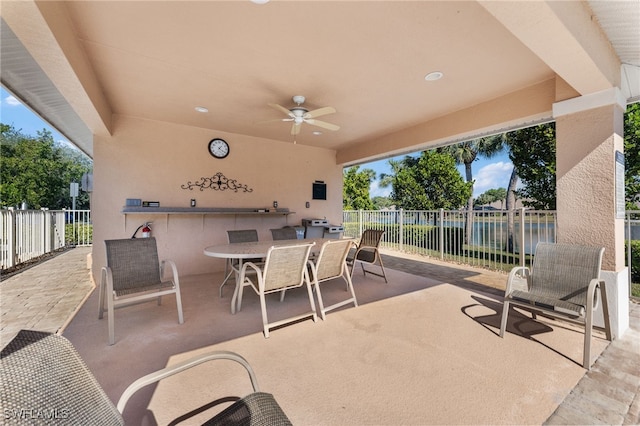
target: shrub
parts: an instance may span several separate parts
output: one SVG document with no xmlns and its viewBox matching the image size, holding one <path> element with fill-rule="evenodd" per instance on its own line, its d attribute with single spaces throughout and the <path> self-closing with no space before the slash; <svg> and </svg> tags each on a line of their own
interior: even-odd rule
<svg viewBox="0 0 640 426">
<path fill-rule="evenodd" d="M 67 224 L 65 227 L 65 244 L 69 246 L 74 246 L 79 244 L 83 244 L 92 243 L 93 239 L 93 226 L 90 224 L 83 225 L 79 225 Z"/>
</svg>

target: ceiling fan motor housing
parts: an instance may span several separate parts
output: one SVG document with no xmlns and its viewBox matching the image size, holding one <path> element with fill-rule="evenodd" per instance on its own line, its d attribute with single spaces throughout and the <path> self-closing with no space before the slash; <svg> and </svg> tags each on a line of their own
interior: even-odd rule
<svg viewBox="0 0 640 426">
<path fill-rule="evenodd" d="M 290 110 L 293 115 L 294 120 L 296 124 L 302 124 L 304 120 L 304 115 L 309 111 L 305 108 L 299 107 L 295 107 L 291 109 Z"/>
</svg>

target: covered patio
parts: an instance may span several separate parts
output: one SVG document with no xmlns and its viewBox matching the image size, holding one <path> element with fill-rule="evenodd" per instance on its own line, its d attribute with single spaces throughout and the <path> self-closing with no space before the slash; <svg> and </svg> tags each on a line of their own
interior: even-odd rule
<svg viewBox="0 0 640 426">
<path fill-rule="evenodd" d="M 94 159 L 92 206 L 94 237 L 91 275 L 96 283 L 105 260 L 104 239 L 129 238 L 141 224 L 152 221 L 161 257 L 176 260 L 184 278 L 185 324 L 178 325 L 171 305 L 141 305 L 116 315 L 116 344 L 108 348 L 93 293 L 65 330 L 114 402 L 132 379 L 196 352 L 216 347 L 240 351 L 254 365 L 263 390 L 273 392 L 296 424 L 415 423 L 543 423 L 585 374 L 578 362 L 581 334 L 558 324 L 514 318 L 505 340 L 496 336 L 501 293 L 469 285 L 478 272 L 456 267 L 451 276 L 391 269 L 390 285 L 356 275 L 355 288 L 361 307 L 332 312 L 324 323 L 303 322 L 277 331 L 266 341 L 260 334 L 255 301 L 248 297 L 241 312 L 232 317 L 227 298 L 215 297 L 225 261 L 202 256 L 203 247 L 226 242 L 226 230 L 256 228 L 264 240 L 272 228 L 300 224 L 303 218 L 326 218 L 331 223 L 342 222 L 342 168 L 551 121 L 556 122 L 558 241 L 606 247 L 602 274 L 610 294 L 615 337 L 624 345 L 630 321 L 617 174 L 616 154 L 623 151 L 622 117 L 627 103 L 640 100 L 640 41 L 635 37 L 640 23 L 637 2 L 609 1 L 450 2 L 446 1 L 297 2 L 275 1 L 260 5 L 247 1 L 142 2 L 8 1 L 2 3 L 2 84 Z M 193 401 L 188 391 L 202 387 L 185 378 L 171 398 L 163 384 L 138 396 L 124 416 L 133 424 L 168 423 Z M 307 121 L 296 127 L 293 98 L 304 94 L 308 111 L 337 111 L 321 118 L 335 126 L 315 126 Z M 204 386 L 213 393 L 236 380 L 216 371 Z M 209 156 L 209 142 L 224 138 L 231 150 L 223 159 Z M 313 198 L 312 184 L 326 183 L 326 199 Z M 293 293 L 277 309 L 295 309 L 297 296 Z M 161 206 L 131 211 L 127 206 L 145 201 Z M 560 415 L 558 423 L 581 423 Z M 621 395 L 614 390 L 600 400 Z M 206 403 L 215 394 L 201 395 Z"/>
<path fill-rule="evenodd" d="M 177 324 L 174 304 L 168 298 L 160 308 L 153 302 L 116 312 L 116 344 L 108 347 L 106 321 L 97 319 L 97 298 L 86 267 L 86 250 L 80 247 L 3 281 L 3 346 L 11 332 L 7 307 L 25 303 L 34 307 L 41 294 L 36 285 L 30 297 L 26 285 L 46 279 L 50 288 L 47 306 L 41 308 L 41 317 L 26 320 L 22 327 L 58 332 L 72 341 L 114 404 L 128 385 L 140 376 L 208 350 L 236 350 L 254 366 L 262 391 L 273 393 L 295 424 L 589 424 L 636 424 L 640 415 L 640 346 L 640 305 L 631 304 L 631 328 L 624 337 L 609 344 L 598 334 L 594 342 L 594 355 L 600 355 L 589 373 L 580 366 L 582 332 L 554 320 L 533 321 L 522 315 L 513 317 L 504 340 L 497 336 L 505 278 L 503 274 L 392 252 L 384 252 L 389 282 L 355 273 L 354 284 L 360 307 L 331 312 L 325 321 L 305 321 L 272 331 L 269 340 L 261 334 L 260 311 L 256 297 L 247 296 L 241 312 L 230 315 L 228 293 L 220 300 L 216 287 L 223 274 L 182 276 L 185 324 Z M 246 395 L 251 389 L 245 373 L 233 364 L 217 363 L 206 365 L 143 390 L 130 401 L 124 416 L 128 424 L 168 424 L 186 413 L 221 397 Z M 269 305 L 274 315 L 301 307 L 305 291 L 289 292 L 282 304 L 274 298 Z M 345 296 L 343 282 L 327 286 L 326 298 Z M 210 414 L 227 405 L 211 407 Z M 21 287 L 20 295 L 8 290 Z M 196 417 L 183 424 L 197 423 Z"/>
<path fill-rule="evenodd" d="M 0 24 L 2 36 L 2 85 L 94 159 L 91 201 L 94 241 L 129 237 L 150 221 L 162 257 L 174 259 L 189 276 L 220 272 L 225 264 L 200 257 L 203 247 L 226 242 L 226 230 L 255 229 L 266 240 L 271 228 L 300 225 L 304 219 L 326 218 L 331 225 L 342 223 L 342 180 L 344 167 L 478 138 L 551 121 L 555 122 L 557 167 L 556 174 L 558 242 L 605 246 L 602 276 L 610 290 L 613 336 L 622 336 L 628 328 L 627 273 L 624 260 L 624 193 L 620 188 L 623 145 L 623 115 L 627 104 L 640 100 L 640 43 L 636 30 L 640 25 L 640 7 L 636 1 L 420 1 L 256 2 L 246 1 L 54 2 L 29 0 L 3 2 Z M 106 261 L 102 243 L 93 246 L 93 279 Z M 226 154 L 216 157 L 209 144 L 221 140 Z M 326 185 L 322 197 L 313 196 L 313 184 Z"/>
</svg>

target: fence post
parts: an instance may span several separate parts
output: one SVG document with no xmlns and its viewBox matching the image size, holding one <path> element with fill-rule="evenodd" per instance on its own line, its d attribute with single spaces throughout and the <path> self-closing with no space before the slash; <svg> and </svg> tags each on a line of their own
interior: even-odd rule
<svg viewBox="0 0 640 426">
<path fill-rule="evenodd" d="M 47 209 L 43 208 L 41 209 L 43 216 L 43 220 L 44 228 L 43 226 L 44 244 L 43 250 L 45 254 L 46 253 L 51 252 L 53 248 L 52 246 L 51 229 L 52 222 L 51 217 Z"/>
<path fill-rule="evenodd" d="M 627 231 L 626 235 L 627 257 L 628 281 L 629 285 L 628 286 L 628 294 L 631 299 L 632 295 L 632 289 L 633 285 L 632 276 L 632 254 L 631 223 L 631 212 L 627 210 L 626 215 L 626 219 Z"/>
<path fill-rule="evenodd" d="M 8 230 L 10 233 L 10 237 L 9 242 L 10 246 L 9 251 L 10 267 L 16 266 L 18 261 L 17 254 L 17 229 L 16 212 L 13 208 L 9 210 L 10 224 Z"/>
<path fill-rule="evenodd" d="M 359 209 L 358 221 L 359 227 L 358 225 L 359 231 L 359 236 L 361 236 L 363 232 L 363 221 L 364 213 L 362 209 Z"/>
<path fill-rule="evenodd" d="M 520 211 L 520 266 L 524 267 L 526 262 L 525 263 L 526 254 L 525 245 L 526 247 L 525 240 L 525 208 L 521 206 Z"/>
<path fill-rule="evenodd" d="M 38 216 L 40 216 L 39 220 L 36 221 L 41 224 L 42 228 L 40 234 L 40 251 L 41 251 L 40 255 L 46 253 L 46 217 L 44 213 L 44 211 L 40 210 Z"/>
<path fill-rule="evenodd" d="M 403 227 L 404 219 L 403 212 L 404 212 L 403 208 L 400 208 L 399 213 L 399 251 L 403 251 L 404 240 L 404 236 Z"/>
<path fill-rule="evenodd" d="M 440 255 L 440 259 L 443 260 L 444 258 L 444 209 L 440 207 L 439 214 L 439 234 L 438 232 Z"/>
</svg>

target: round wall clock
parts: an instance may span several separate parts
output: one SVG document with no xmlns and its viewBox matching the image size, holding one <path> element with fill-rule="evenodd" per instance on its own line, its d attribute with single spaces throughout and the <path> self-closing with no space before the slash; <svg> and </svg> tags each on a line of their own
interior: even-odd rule
<svg viewBox="0 0 640 426">
<path fill-rule="evenodd" d="M 220 159 L 227 157 L 229 154 L 229 144 L 225 140 L 218 138 L 214 138 L 209 142 L 208 147 L 209 153 L 214 157 Z"/>
</svg>

